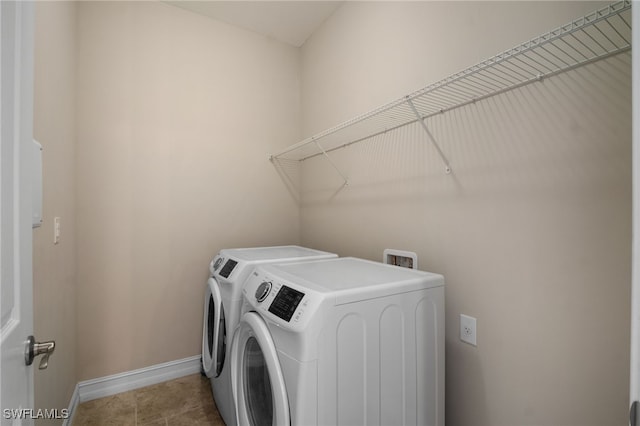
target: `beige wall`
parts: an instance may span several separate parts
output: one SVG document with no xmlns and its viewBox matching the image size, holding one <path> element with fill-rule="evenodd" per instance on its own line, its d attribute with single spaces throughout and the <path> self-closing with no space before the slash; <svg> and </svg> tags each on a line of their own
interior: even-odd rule
<svg viewBox="0 0 640 426">
<path fill-rule="evenodd" d="M 300 51 L 247 32 L 160 3 L 42 2 L 37 7 L 35 136 L 44 146 L 44 226 L 34 232 L 35 331 L 38 339 L 56 338 L 58 345 L 49 370 L 36 373 L 36 402 L 38 407 L 66 407 L 75 382 L 200 354 L 202 292 L 209 258 L 222 247 L 301 242 L 322 249 L 379 260 L 385 247 L 416 251 L 422 269 L 443 273 L 447 280 L 447 425 L 625 424 L 628 388 L 631 205 L 630 128 L 630 59 L 628 53 L 429 120 L 431 128 L 455 170 L 449 177 L 419 128 L 414 127 L 334 153 L 334 158 L 350 177 L 350 187 L 337 193 L 341 181 L 321 158 L 303 163 L 300 207 L 266 157 L 271 152 L 438 79 L 600 6 L 596 2 L 347 3 L 336 12 Z M 456 338 L 459 313 L 478 317 L 478 348 L 465 345 Z M 62 217 L 63 237 L 57 246 L 51 242 L 53 216 Z"/>
<path fill-rule="evenodd" d="M 76 224 L 75 109 L 75 65 L 76 13 L 74 4 L 66 2 L 38 2 L 36 8 L 35 61 L 35 89 L 34 136 L 43 146 L 43 225 L 34 231 L 34 323 L 35 335 L 38 340 L 55 339 L 57 345 L 47 370 L 35 370 L 35 401 L 37 408 L 67 408 L 78 378 L 76 350 L 76 300 Z M 61 238 L 59 244 L 53 245 L 53 217 L 61 217 Z"/>
<path fill-rule="evenodd" d="M 203 294 L 210 259 L 223 247 L 297 243 L 299 238 L 298 208 L 268 159 L 268 154 L 299 139 L 299 51 L 264 37 L 158 2 L 83 2 L 78 4 L 77 155 L 78 181 L 78 364 L 80 380 L 94 378 L 200 354 Z"/>
<path fill-rule="evenodd" d="M 630 54 L 627 53 L 431 119 L 427 122 L 453 166 L 453 175 L 446 175 L 439 159 L 420 128 L 415 126 L 334 152 L 332 157 L 348 176 L 351 184 L 339 192 L 340 178 L 322 157 L 306 161 L 302 166 L 301 217 L 302 243 L 338 253 L 380 260 L 384 247 L 416 251 L 421 269 L 443 273 L 446 279 L 446 413 L 448 425 L 626 425 L 628 397 L 631 212 L 631 123 Z M 302 48 L 303 135 L 307 136 L 399 97 L 599 7 L 600 3 L 516 2 L 451 2 L 349 2 L 339 9 Z M 461 312 L 478 318 L 477 348 L 458 341 L 458 323 Z"/>
</svg>

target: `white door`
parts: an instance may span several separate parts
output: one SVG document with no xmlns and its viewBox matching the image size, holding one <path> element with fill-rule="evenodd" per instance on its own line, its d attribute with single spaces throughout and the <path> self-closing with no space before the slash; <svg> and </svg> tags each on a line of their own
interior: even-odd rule
<svg viewBox="0 0 640 426">
<path fill-rule="evenodd" d="M 257 313 L 250 312 L 243 315 L 234 337 L 231 356 L 232 392 L 234 397 L 238 422 L 239 426 L 290 426 L 290 416 L 288 398 L 281 368 L 278 359 L 276 348 L 267 326 Z"/>
<path fill-rule="evenodd" d="M 632 109 L 633 135 L 633 239 L 632 276 L 632 289 L 631 350 L 630 385 L 630 399 L 631 403 L 630 424 L 634 426 L 640 426 L 640 409 L 638 401 L 640 401 L 640 70 L 640 56 L 635 48 L 632 54 L 632 69 L 633 105 Z M 632 45 L 640 46 L 640 9 L 635 1 L 632 10 L 632 18 L 633 36 Z"/>
<path fill-rule="evenodd" d="M 33 333 L 32 290 L 32 214 L 31 183 L 34 161 L 34 154 L 32 138 L 33 104 L 33 2 L 0 1 L 0 29 L 1 35 L 0 58 L 0 219 L 0 353 L 0 405 L 2 409 L 0 416 L 2 425 L 34 424 L 28 411 L 18 411 L 33 409 L 33 368 L 25 365 L 25 346 L 27 337 Z"/>
</svg>

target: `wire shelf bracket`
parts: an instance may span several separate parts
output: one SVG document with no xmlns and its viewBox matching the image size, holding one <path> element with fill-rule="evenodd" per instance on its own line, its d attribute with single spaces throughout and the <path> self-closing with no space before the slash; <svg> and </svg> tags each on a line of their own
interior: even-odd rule
<svg viewBox="0 0 640 426">
<path fill-rule="evenodd" d="M 349 183 L 347 178 L 344 173 L 340 170 L 327 153 L 320 145 L 318 141 L 314 139 L 315 140 L 313 140 L 316 146 L 321 152 L 330 164 L 334 169 L 340 176 L 344 181 L 343 187 L 347 187 Z"/>
<path fill-rule="evenodd" d="M 430 141 L 436 149 L 440 157 L 445 165 L 445 173 L 450 175 L 451 171 L 451 167 L 448 160 L 441 149 L 439 145 L 426 125 L 423 119 L 410 98 L 407 97 L 407 102 L 410 107 L 413 111 L 418 121 L 423 129 L 426 133 Z"/>
<path fill-rule="evenodd" d="M 318 156 L 324 156 L 347 184 L 348 180 L 331 159 L 329 153 L 336 150 L 400 128 L 404 126 L 419 122 L 444 163 L 446 172 L 451 173 L 450 163 L 426 125 L 425 120 L 436 115 L 469 105 L 477 102 L 579 67 L 631 50 L 631 0 L 620 0 L 546 33 L 396 100 L 303 140 L 271 156 L 270 160 L 281 159 L 302 161 Z"/>
</svg>

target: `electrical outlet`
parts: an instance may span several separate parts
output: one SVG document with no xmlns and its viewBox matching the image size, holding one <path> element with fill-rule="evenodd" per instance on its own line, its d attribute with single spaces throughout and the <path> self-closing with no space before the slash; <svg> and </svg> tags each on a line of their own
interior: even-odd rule
<svg viewBox="0 0 640 426">
<path fill-rule="evenodd" d="M 465 315 L 460 313 L 460 340 L 461 340 L 474 346 L 477 346 L 477 339 L 476 318 Z"/>
</svg>

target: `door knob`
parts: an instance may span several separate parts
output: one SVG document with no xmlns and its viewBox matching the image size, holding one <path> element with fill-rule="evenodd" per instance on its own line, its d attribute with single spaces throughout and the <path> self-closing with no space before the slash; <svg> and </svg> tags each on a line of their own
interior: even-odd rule
<svg viewBox="0 0 640 426">
<path fill-rule="evenodd" d="M 43 356 L 39 364 L 39 369 L 46 369 L 48 366 L 48 362 L 50 355 L 54 352 L 55 348 L 55 341 L 40 342 L 36 342 L 34 336 L 30 335 L 27 339 L 27 342 L 25 352 L 25 362 L 27 366 L 32 364 L 35 357 L 40 355 L 44 355 Z"/>
</svg>

